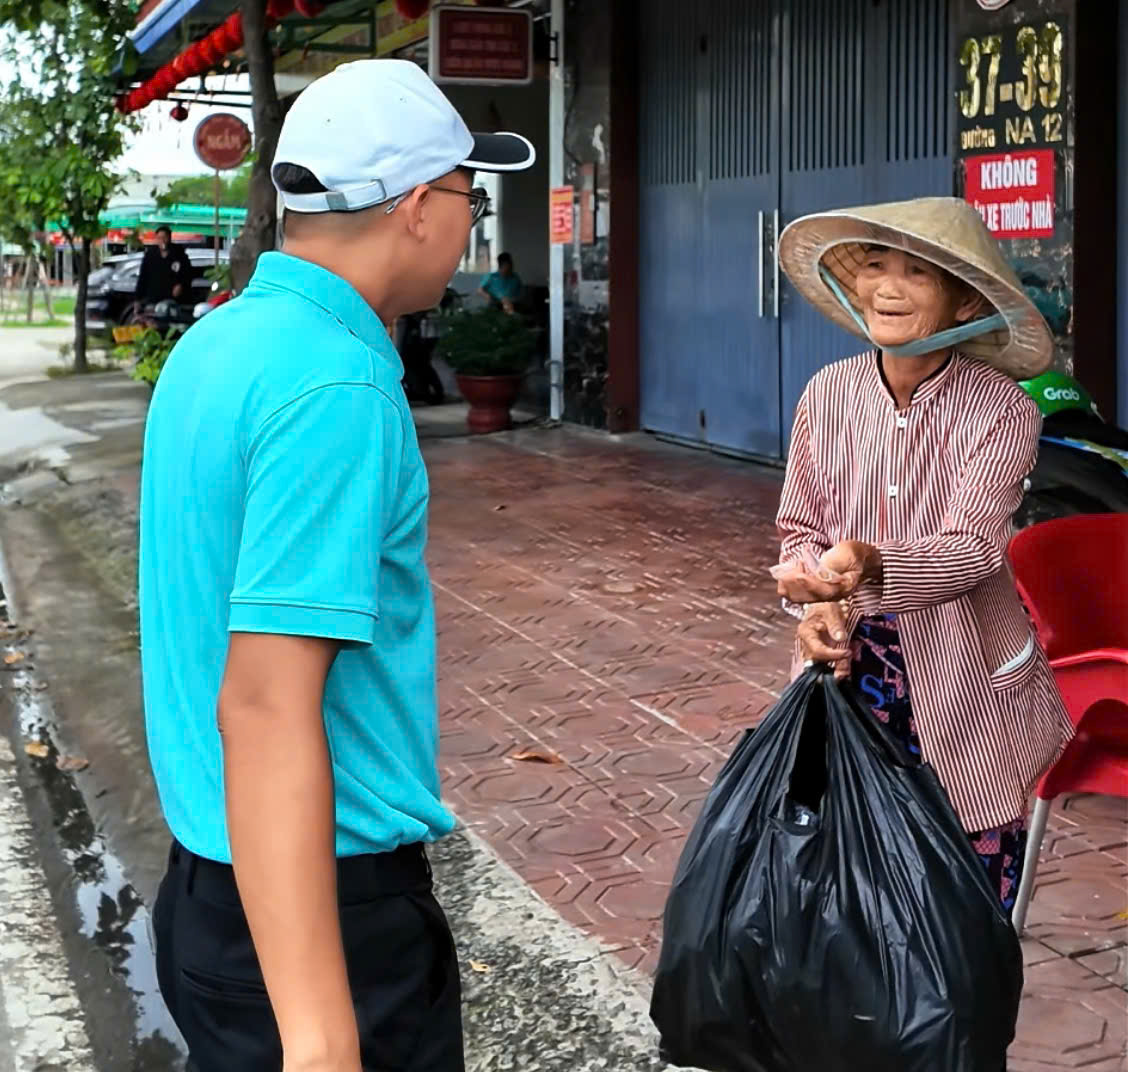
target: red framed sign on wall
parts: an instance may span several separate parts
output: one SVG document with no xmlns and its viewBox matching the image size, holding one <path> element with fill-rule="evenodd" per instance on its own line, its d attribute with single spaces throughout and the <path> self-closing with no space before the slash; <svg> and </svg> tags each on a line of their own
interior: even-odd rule
<svg viewBox="0 0 1128 1072">
<path fill-rule="evenodd" d="M 509 85 L 527 85 L 533 81 L 533 62 L 532 15 L 528 10 L 454 5 L 441 5 L 432 9 L 430 18 L 429 73 L 435 83 Z"/>
</svg>

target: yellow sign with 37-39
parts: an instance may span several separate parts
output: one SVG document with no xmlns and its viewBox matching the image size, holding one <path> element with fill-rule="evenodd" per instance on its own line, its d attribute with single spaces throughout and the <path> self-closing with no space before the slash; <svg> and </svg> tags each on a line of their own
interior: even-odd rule
<svg viewBox="0 0 1128 1072">
<path fill-rule="evenodd" d="M 1065 34 L 1060 20 L 1009 28 L 1006 32 L 967 37 L 961 44 L 958 57 L 965 81 L 959 92 L 960 150 L 973 150 L 1033 146 L 1052 147 L 1064 140 L 1063 63 Z"/>
</svg>

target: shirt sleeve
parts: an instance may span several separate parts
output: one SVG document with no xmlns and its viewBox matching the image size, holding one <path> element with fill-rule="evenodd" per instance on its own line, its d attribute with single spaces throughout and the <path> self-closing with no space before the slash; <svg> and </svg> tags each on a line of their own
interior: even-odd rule
<svg viewBox="0 0 1128 1072">
<path fill-rule="evenodd" d="M 321 637 L 362 644 L 372 643 L 378 612 L 380 552 L 405 447 L 402 415 L 388 397 L 372 385 L 348 383 L 315 388 L 271 415 L 255 435 L 246 454 L 247 470 L 243 525 L 229 613 L 229 631 Z"/>
<path fill-rule="evenodd" d="M 955 600 L 1001 569 L 1011 534 L 1012 520 L 1024 494 L 1023 481 L 1036 463 L 1042 417 L 1033 401 L 1023 397 L 1010 406 L 988 432 L 967 463 L 937 534 L 912 541 L 891 541 L 879 544 L 883 562 L 881 608 L 884 613 L 904 613 Z"/>
<path fill-rule="evenodd" d="M 809 401 L 809 386 L 797 406 L 786 470 L 786 475 L 777 516 L 777 528 L 781 541 L 780 562 L 785 563 L 799 559 L 805 546 L 819 559 L 831 546 L 825 516 L 825 498 L 820 487 L 811 451 Z M 783 608 L 797 618 L 802 616 L 803 608 L 784 600 Z"/>
</svg>

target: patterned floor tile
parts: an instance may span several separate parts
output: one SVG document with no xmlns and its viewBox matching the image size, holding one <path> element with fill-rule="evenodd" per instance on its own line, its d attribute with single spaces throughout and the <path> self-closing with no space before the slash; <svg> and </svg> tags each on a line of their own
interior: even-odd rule
<svg viewBox="0 0 1128 1072">
<path fill-rule="evenodd" d="M 480 439 L 425 442 L 433 490 L 430 555 L 440 639 L 441 761 L 445 794 L 455 812 L 569 922 L 591 933 L 622 964 L 652 973 L 657 963 L 665 895 L 686 839 L 716 774 L 744 732 L 761 719 L 789 680 L 795 622 L 781 611 L 771 578 L 780 474 L 772 470 L 636 440 L 627 444 L 564 428 Z M 1125 1025 L 1128 1018 L 1128 804 L 1072 794 L 1055 801 L 1023 949 L 1028 984 L 1009 1072 L 1126 1072 Z"/>
</svg>

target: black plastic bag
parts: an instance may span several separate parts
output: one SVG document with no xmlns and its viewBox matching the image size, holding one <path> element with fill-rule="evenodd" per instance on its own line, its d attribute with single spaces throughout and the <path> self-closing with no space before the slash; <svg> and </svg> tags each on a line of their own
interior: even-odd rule
<svg viewBox="0 0 1128 1072">
<path fill-rule="evenodd" d="M 746 734 L 720 774 L 684 850 L 666 906 L 664 937 L 651 1006 L 666 1061 L 718 1072 L 1003 1072 L 1007 1047 L 1013 1039 L 1023 982 L 1022 957 L 1017 937 L 933 770 L 914 759 L 892 739 L 853 689 L 816 668 L 793 683 L 757 730 Z"/>
</svg>

